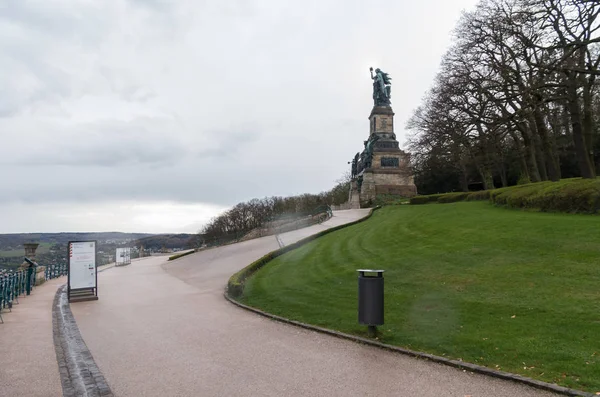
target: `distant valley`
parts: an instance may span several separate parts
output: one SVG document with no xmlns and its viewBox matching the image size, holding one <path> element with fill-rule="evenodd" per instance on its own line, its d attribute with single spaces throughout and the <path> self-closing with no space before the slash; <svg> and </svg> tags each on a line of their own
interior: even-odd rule
<svg viewBox="0 0 600 397">
<path fill-rule="evenodd" d="M 36 260 L 41 265 L 46 265 L 66 263 L 67 259 L 67 245 L 69 241 L 81 241 L 94 240 L 98 242 L 97 264 L 101 265 L 114 261 L 115 249 L 122 247 L 132 247 L 132 257 L 139 257 L 142 245 L 146 254 L 164 251 L 176 251 L 189 248 L 195 234 L 161 234 L 106 232 L 80 233 L 64 232 L 66 233 L 28 233 L 0 234 L 0 268 L 16 269 L 23 261 L 24 255 L 23 243 L 40 243 L 36 253 Z"/>
</svg>

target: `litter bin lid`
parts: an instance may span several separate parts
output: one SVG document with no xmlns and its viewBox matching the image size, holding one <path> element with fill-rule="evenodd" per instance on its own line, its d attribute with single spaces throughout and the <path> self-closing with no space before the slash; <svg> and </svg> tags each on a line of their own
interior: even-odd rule
<svg viewBox="0 0 600 397">
<path fill-rule="evenodd" d="M 382 270 L 366 269 L 358 269 L 357 272 L 361 272 L 361 273 L 365 272 L 372 273 L 382 273 L 386 270 Z"/>
</svg>

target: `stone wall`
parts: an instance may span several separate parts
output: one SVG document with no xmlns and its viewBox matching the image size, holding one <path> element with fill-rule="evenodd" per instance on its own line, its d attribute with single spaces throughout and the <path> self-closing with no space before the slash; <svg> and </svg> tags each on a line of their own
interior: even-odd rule
<svg viewBox="0 0 600 397">
<path fill-rule="evenodd" d="M 376 195 L 392 195 L 404 197 L 412 197 L 417 194 L 416 185 L 376 185 Z"/>
<path fill-rule="evenodd" d="M 413 176 L 409 174 L 405 173 L 395 172 L 373 172 L 373 178 L 376 185 L 414 185 Z"/>
</svg>

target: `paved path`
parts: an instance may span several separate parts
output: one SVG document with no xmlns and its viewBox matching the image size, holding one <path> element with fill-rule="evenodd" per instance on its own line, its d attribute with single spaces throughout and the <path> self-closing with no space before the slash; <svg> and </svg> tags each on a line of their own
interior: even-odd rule
<svg viewBox="0 0 600 397">
<path fill-rule="evenodd" d="M 57 288 L 66 282 L 66 276 L 46 282 L 33 290 L 30 296 L 19 297 L 19 305 L 14 305 L 12 313 L 3 314 L 5 324 L 0 324 L 0 396 L 58 396 L 62 395 L 61 383 L 54 346 L 52 324 L 52 304 Z"/>
<path fill-rule="evenodd" d="M 278 246 L 275 236 L 271 236 L 197 253 L 166 264 L 163 258 L 151 258 L 99 274 L 100 301 L 79 303 L 71 306 L 83 337 L 116 396 L 421 396 L 512 396 L 528 397 L 553 395 L 521 385 L 469 373 L 449 367 L 388 352 L 272 321 L 234 306 L 223 298 L 224 287 L 231 274 Z M 286 244 L 329 227 L 365 216 L 365 211 L 338 211 L 333 219 L 324 224 L 280 235 Z"/>
</svg>

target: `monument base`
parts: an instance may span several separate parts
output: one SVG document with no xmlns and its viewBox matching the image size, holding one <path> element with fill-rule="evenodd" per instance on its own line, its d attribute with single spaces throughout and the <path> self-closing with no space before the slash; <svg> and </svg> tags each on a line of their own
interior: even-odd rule
<svg viewBox="0 0 600 397">
<path fill-rule="evenodd" d="M 376 198 L 381 195 L 390 196 L 396 196 L 399 198 L 408 198 L 417 195 L 417 190 L 414 184 L 412 175 L 402 170 L 398 170 L 380 169 L 366 169 L 362 174 L 362 182 L 359 201 L 361 208 L 371 207 L 375 202 Z"/>
<path fill-rule="evenodd" d="M 348 206 L 349 208 L 347 209 L 359 209 L 360 207 L 360 194 L 356 180 L 355 180 L 351 182 L 351 186 L 349 194 Z"/>
</svg>

